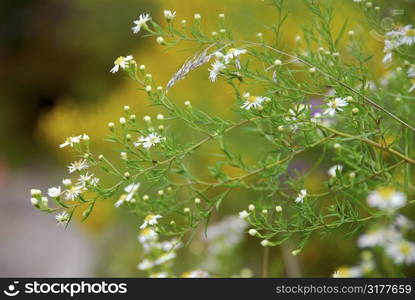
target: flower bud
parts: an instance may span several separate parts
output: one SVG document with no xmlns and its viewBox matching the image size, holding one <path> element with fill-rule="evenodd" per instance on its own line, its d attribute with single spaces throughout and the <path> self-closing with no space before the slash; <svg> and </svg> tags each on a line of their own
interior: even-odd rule
<svg viewBox="0 0 415 300">
<path fill-rule="evenodd" d="M 255 206 L 252 204 L 250 204 L 248 208 L 250 211 L 254 211 L 255 210 Z"/>
<path fill-rule="evenodd" d="M 282 61 L 278 59 L 277 58 L 274 62 L 274 65 L 277 66 L 281 66 L 282 65 Z"/>
<path fill-rule="evenodd" d="M 184 210 L 184 213 L 189 213 L 190 212 L 190 208 L 186 208 L 188 207 L 184 208 L 183 212 Z"/>
<path fill-rule="evenodd" d="M 276 206 L 275 209 L 276 212 L 278 213 L 282 212 L 282 207 L 280 206 Z"/>
<path fill-rule="evenodd" d="M 200 204 L 201 203 L 201 199 L 199 198 L 195 198 L 194 200 L 195 204 Z"/>
<path fill-rule="evenodd" d="M 142 199 L 145 201 L 149 200 L 149 196 L 147 195 L 143 195 Z"/>
<path fill-rule="evenodd" d="M 35 198 L 31 198 L 30 200 L 31 204 L 35 207 L 39 207 L 39 200 Z"/>
<path fill-rule="evenodd" d="M 262 246 L 265 247 L 270 246 L 270 242 L 267 240 L 262 240 L 261 243 Z"/>
<path fill-rule="evenodd" d="M 255 229 L 249 229 L 248 233 L 250 234 L 248 235 L 255 236 L 258 234 L 258 231 Z"/>
<path fill-rule="evenodd" d="M 160 36 L 158 38 L 157 36 L 156 42 L 161 45 L 165 45 L 166 44 L 164 38 Z"/>
</svg>

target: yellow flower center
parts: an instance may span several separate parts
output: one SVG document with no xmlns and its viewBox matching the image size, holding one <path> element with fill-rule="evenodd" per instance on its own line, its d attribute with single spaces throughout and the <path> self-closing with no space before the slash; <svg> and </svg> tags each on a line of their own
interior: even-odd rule
<svg viewBox="0 0 415 300">
<path fill-rule="evenodd" d="M 379 194 L 383 197 L 386 198 L 388 198 L 392 196 L 395 191 L 393 188 L 389 187 L 385 187 L 378 189 Z"/>
<path fill-rule="evenodd" d="M 414 37 L 415 35 L 415 29 L 408 29 L 405 34 L 406 34 L 406 36 L 410 37 Z"/>
<path fill-rule="evenodd" d="M 113 62 L 118 65 L 122 63 L 123 63 L 125 58 L 122 56 L 119 57 Z"/>
<path fill-rule="evenodd" d="M 341 277 L 350 277 L 350 269 L 347 267 L 340 267 L 337 271 L 338 276 Z"/>
<path fill-rule="evenodd" d="M 150 234 L 151 230 L 151 228 L 146 228 L 140 231 L 140 235 L 145 236 Z"/>
<path fill-rule="evenodd" d="M 149 215 L 145 217 L 145 221 L 149 222 L 150 221 L 154 218 L 154 215 Z"/>
<path fill-rule="evenodd" d="M 234 48 L 230 48 L 227 52 L 227 54 L 232 54 L 237 50 Z"/>
<path fill-rule="evenodd" d="M 255 96 L 250 96 L 247 100 L 249 101 L 247 102 L 253 103 L 257 101 L 257 97 Z"/>
<path fill-rule="evenodd" d="M 406 242 L 402 242 L 400 245 L 400 249 L 399 247 L 401 253 L 406 256 L 410 254 L 411 250 L 411 249 L 410 245 Z"/>
</svg>

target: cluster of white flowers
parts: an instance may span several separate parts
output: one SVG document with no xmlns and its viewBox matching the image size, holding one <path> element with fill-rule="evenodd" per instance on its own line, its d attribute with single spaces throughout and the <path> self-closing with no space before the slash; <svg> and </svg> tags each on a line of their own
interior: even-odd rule
<svg viewBox="0 0 415 300">
<path fill-rule="evenodd" d="M 388 32 L 385 34 L 384 45 L 384 50 L 385 54 L 383 59 L 383 63 L 389 63 L 392 61 L 393 51 L 400 47 L 404 45 L 409 46 L 413 45 L 415 42 L 415 30 L 412 25 L 407 25 Z"/>
<path fill-rule="evenodd" d="M 216 59 L 214 63 L 212 63 L 210 71 L 209 79 L 213 82 L 215 82 L 217 78 L 221 71 L 225 70 L 228 64 L 232 62 L 234 62 L 237 68 L 240 69 L 241 67 L 239 59 L 239 56 L 247 53 L 247 49 L 230 48 L 225 54 L 220 51 L 215 52 Z"/>
</svg>

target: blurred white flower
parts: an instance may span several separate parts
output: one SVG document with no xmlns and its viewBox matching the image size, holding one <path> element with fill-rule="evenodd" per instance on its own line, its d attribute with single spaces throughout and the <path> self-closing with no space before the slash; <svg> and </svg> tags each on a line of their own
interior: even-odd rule
<svg viewBox="0 0 415 300">
<path fill-rule="evenodd" d="M 74 145 L 80 143 L 82 136 L 80 135 L 78 136 L 72 136 L 67 138 L 64 143 L 60 144 L 59 148 L 63 148 L 67 146 L 73 147 Z"/>
<path fill-rule="evenodd" d="M 142 262 L 137 265 L 137 268 L 140 270 L 144 270 L 142 271 L 148 270 L 152 268 L 153 268 L 154 264 L 154 263 L 147 259 L 144 259 Z"/>
<path fill-rule="evenodd" d="M 397 209 L 403 207 L 406 203 L 406 197 L 403 193 L 399 192 L 392 188 L 388 187 L 384 187 L 370 193 L 367 199 L 367 202 L 369 206 L 378 208 L 382 210 L 392 210 Z"/>
<path fill-rule="evenodd" d="M 148 227 L 141 230 L 140 231 L 138 237 L 139 242 L 142 244 L 157 240 L 158 236 L 158 235 L 155 231 L 155 230 L 149 227 Z"/>
<path fill-rule="evenodd" d="M 225 63 L 224 65 L 220 60 L 216 60 L 211 66 L 211 70 L 210 68 L 209 71 L 210 73 L 209 78 L 211 82 L 215 82 L 217 78 L 217 77 L 222 70 L 226 69 Z"/>
<path fill-rule="evenodd" d="M 52 187 L 48 189 L 48 195 L 53 198 L 57 198 L 58 197 L 62 194 L 61 187 L 59 186 L 57 187 Z"/>
<path fill-rule="evenodd" d="M 395 243 L 390 243 L 386 245 L 386 252 L 392 259 L 396 264 L 403 264 L 410 265 L 415 263 L 415 243 L 411 242 L 402 239 L 394 242 Z"/>
<path fill-rule="evenodd" d="M 163 264 L 175 258 L 176 257 L 176 253 L 172 251 L 171 252 L 165 253 L 163 253 L 160 257 L 155 260 L 154 264 L 157 265 Z"/>
</svg>

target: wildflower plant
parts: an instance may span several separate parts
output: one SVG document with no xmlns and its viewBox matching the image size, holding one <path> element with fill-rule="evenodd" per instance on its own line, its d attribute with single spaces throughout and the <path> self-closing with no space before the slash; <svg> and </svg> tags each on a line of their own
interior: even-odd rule
<svg viewBox="0 0 415 300">
<path fill-rule="evenodd" d="M 137 268 L 161 275 L 171 274 L 167 263 L 176 256 L 174 250 L 169 251 L 160 244 L 159 238 L 173 238 L 180 244 L 198 229 L 206 227 L 212 214 L 221 210 L 221 205 L 233 191 L 245 191 L 252 195 L 252 204 L 238 214 L 249 225 L 245 233 L 257 238 L 266 251 L 289 240 L 296 245 L 293 254 L 298 256 L 313 235 L 321 235 L 347 229 L 350 235 L 364 230 L 396 230 L 395 244 L 384 244 L 387 236 L 359 238 L 359 245 L 384 245 L 393 262 L 399 265 L 415 264 L 414 245 L 410 240 L 412 231 L 396 226 L 398 213 L 413 205 L 414 128 L 413 124 L 415 61 L 412 55 L 415 45 L 415 30 L 412 25 L 404 25 L 388 30 L 382 27 L 382 13 L 386 8 L 376 7 L 367 1 L 344 0 L 360 7 L 361 17 L 368 19 L 384 45 L 384 57 L 368 54 L 363 46 L 368 33 L 354 31 L 347 22 L 337 31 L 333 30 L 334 10 L 327 1 L 298 0 L 307 5 L 311 17 L 304 21 L 302 34 L 294 38 L 295 48 L 289 49 L 281 42 L 287 17 L 283 0 L 271 0 L 266 3 L 275 9 L 277 18 L 267 25 L 267 33 L 259 34 L 252 41 L 239 39 L 233 29 L 227 27 L 225 15 L 219 14 L 217 31 L 211 33 L 204 30 L 202 16 L 196 13 L 193 20 L 179 22 L 180 12 L 165 10 L 163 14 L 165 20 L 159 24 L 148 14 L 141 14 L 133 24 L 132 31 L 153 39 L 162 47 L 175 48 L 192 43 L 195 50 L 166 84 L 156 82 L 144 65 L 138 65 L 132 55 L 118 57 L 110 71 L 126 74 L 147 95 L 149 104 L 160 108 L 159 115 L 139 120 L 129 107 L 125 107 L 119 121 L 109 123 L 107 141 L 120 152 L 119 161 L 115 163 L 102 154 L 92 152 L 87 134 L 67 138 L 60 147 L 74 151 L 78 158 L 68 166 L 70 178 L 63 180 L 62 185 L 49 189 L 48 195 L 55 203 L 52 208 L 40 190 L 32 190 L 31 202 L 37 209 L 49 213 L 59 213 L 56 218 L 60 224 L 68 224 L 76 210 L 82 210 L 85 220 L 91 214 L 97 201 L 113 201 L 116 208 L 130 210 L 141 225 L 139 238 L 147 255 Z M 186 80 L 195 69 L 202 69 L 211 84 L 226 83 L 232 90 L 231 118 L 226 119 L 200 109 L 190 101 L 172 98 L 170 92 L 180 80 Z M 191 157 L 208 143 L 218 145 L 219 155 L 215 163 L 204 167 L 209 176 L 200 176 L 189 167 Z M 228 136 L 235 132 L 247 141 L 254 138 L 258 149 L 253 164 L 248 163 L 248 154 L 236 150 Z M 306 171 L 294 170 L 292 166 L 298 157 L 311 153 L 317 156 Z M 307 183 L 315 170 L 322 170 L 326 175 L 319 190 Z M 383 64 L 388 76 L 380 78 L 370 72 L 369 64 Z M 172 122 L 188 127 L 195 134 L 184 141 Z M 140 184 L 155 186 L 151 195 L 142 195 Z M 240 175 L 233 176 L 226 172 L 226 166 L 240 170 Z M 94 174 L 102 174 L 111 185 L 105 185 Z M 363 272 L 354 269 L 352 273 L 361 276 Z"/>
</svg>

